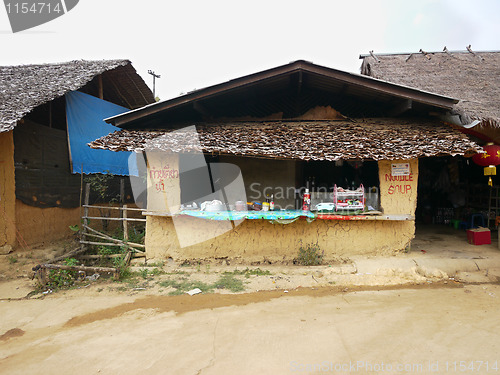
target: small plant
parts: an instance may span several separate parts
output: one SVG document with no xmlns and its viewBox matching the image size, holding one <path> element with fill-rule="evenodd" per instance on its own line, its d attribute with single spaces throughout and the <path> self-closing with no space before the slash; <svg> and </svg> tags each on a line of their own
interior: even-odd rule
<svg viewBox="0 0 500 375">
<path fill-rule="evenodd" d="M 79 232 L 80 228 L 79 225 L 70 225 L 69 228 L 71 230 L 74 232 Z"/>
<path fill-rule="evenodd" d="M 121 280 L 129 279 L 131 277 L 132 273 L 129 268 L 125 263 L 125 254 L 122 255 L 124 256 L 113 258 L 113 265 L 118 271 L 118 279 Z"/>
<path fill-rule="evenodd" d="M 244 270 L 235 270 L 231 272 L 229 271 L 224 272 L 225 275 L 243 275 L 247 278 L 248 278 L 253 275 L 259 276 L 270 275 L 272 273 L 268 270 L 261 270 L 260 268 L 252 269 L 247 268 Z"/>
<path fill-rule="evenodd" d="M 66 258 L 64 261 L 65 265 L 71 266 L 75 266 L 78 265 L 78 260 L 74 258 Z"/>
<path fill-rule="evenodd" d="M 192 289 L 198 288 L 204 292 L 213 292 L 214 287 L 213 285 L 204 283 L 200 281 L 191 281 L 184 277 L 183 277 L 178 280 L 174 280 L 170 279 L 162 281 L 159 284 L 160 287 L 171 287 L 175 289 L 168 294 L 173 295 L 179 295 L 184 293 Z"/>
<path fill-rule="evenodd" d="M 51 289 L 55 289 L 66 288 L 70 287 L 74 284 L 75 280 L 76 272 L 69 270 L 50 270 L 48 275 L 47 288 Z M 77 259 L 73 258 L 67 258 L 64 260 L 64 264 L 70 266 L 74 266 L 78 264 Z"/>
<path fill-rule="evenodd" d="M 180 270 L 175 270 L 171 272 L 161 272 L 167 275 L 187 275 L 188 273 L 188 272 Z"/>
<path fill-rule="evenodd" d="M 157 267 L 162 268 L 164 265 L 165 264 L 161 261 L 156 261 L 158 262 L 149 263 L 144 266 L 149 267 Z"/>
<path fill-rule="evenodd" d="M 163 274 L 165 272 L 162 269 L 158 268 L 153 268 L 150 273 L 150 275 L 154 276 L 157 275 Z"/>
<path fill-rule="evenodd" d="M 232 292 L 239 292 L 244 290 L 243 282 L 239 279 L 238 279 L 233 275 L 223 275 L 214 284 L 215 288 L 220 289 L 227 289 L 231 291 Z"/>
<path fill-rule="evenodd" d="M 306 266 L 311 266 L 318 265 L 322 264 L 324 255 L 324 251 L 321 251 L 318 243 L 311 243 L 304 246 L 301 241 L 296 262 L 299 264 Z"/>
<path fill-rule="evenodd" d="M 10 264 L 14 264 L 18 262 L 18 258 L 14 256 L 10 256 L 9 255 L 8 260 Z"/>
<path fill-rule="evenodd" d="M 184 276 L 177 279 L 169 279 L 158 282 L 158 285 L 163 288 L 169 287 L 175 289 L 168 294 L 172 295 L 179 295 L 193 289 L 198 288 L 205 293 L 210 293 L 214 291 L 214 289 L 226 289 L 232 292 L 239 292 L 244 290 L 243 281 L 230 274 L 225 274 L 212 284 L 207 284 L 201 281 L 191 280 Z"/>
</svg>

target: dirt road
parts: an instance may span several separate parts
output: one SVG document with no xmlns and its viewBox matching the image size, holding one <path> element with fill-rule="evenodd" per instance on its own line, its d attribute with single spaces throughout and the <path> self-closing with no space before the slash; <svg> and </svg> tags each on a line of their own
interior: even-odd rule
<svg viewBox="0 0 500 375">
<path fill-rule="evenodd" d="M 0 374 L 199 374 L 382 373 L 386 374 L 500 373 L 500 334 L 498 323 L 500 287 L 492 284 L 479 285 L 430 287 L 425 285 L 409 289 L 343 291 L 335 288 L 304 289 L 243 294 L 216 294 L 188 296 L 99 296 L 85 290 L 76 290 L 38 300 L 0 301 Z"/>
</svg>

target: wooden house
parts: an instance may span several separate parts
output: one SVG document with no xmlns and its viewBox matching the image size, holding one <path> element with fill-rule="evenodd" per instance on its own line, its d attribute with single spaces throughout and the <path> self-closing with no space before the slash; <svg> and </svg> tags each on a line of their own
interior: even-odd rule
<svg viewBox="0 0 500 375">
<path fill-rule="evenodd" d="M 65 100 L 66 94 L 78 91 L 132 110 L 154 102 L 153 94 L 128 60 L 79 61 L 65 63 L 0 67 L 0 247 L 5 253 L 17 245 L 23 247 L 53 240 L 66 236 L 70 233 L 68 226 L 78 224 L 80 220 L 80 195 L 81 175 L 71 173 Z"/>
<path fill-rule="evenodd" d="M 195 91 L 182 96 L 110 118 L 105 120 L 123 129 L 90 143 L 90 147 L 122 151 L 134 151 L 148 158 L 148 202 L 152 205 L 147 207 L 146 246 L 148 257 L 183 259 L 217 258 L 275 262 L 293 260 L 301 244 L 318 244 L 327 261 L 343 256 L 392 254 L 405 250 L 415 234 L 415 213 L 420 160 L 433 156 L 475 154 L 480 147 L 462 133 L 443 123 L 440 116 L 451 110 L 458 101 L 454 98 L 321 66 L 305 61 L 295 62 Z M 242 213 L 234 210 L 238 202 L 225 201 L 225 209 L 216 213 L 184 209 L 196 198 L 185 193 L 198 180 L 189 178 L 189 171 L 184 170 L 182 157 L 196 151 L 203 152 L 208 163 L 228 163 L 240 169 L 250 209 Z M 331 202 L 335 187 L 372 195 L 361 212 L 338 211 L 312 212 L 301 209 L 305 186 L 312 190 L 312 200 Z M 251 211 L 254 206 L 258 209 L 267 194 L 273 194 L 275 211 Z M 167 210 L 159 210 L 151 203 L 168 200 Z M 177 173 L 156 173 L 166 168 Z M 192 134 L 193 125 L 197 131 L 194 143 Z M 337 206 L 349 204 L 337 199 Z M 154 155 L 151 150 L 162 151 Z"/>
</svg>

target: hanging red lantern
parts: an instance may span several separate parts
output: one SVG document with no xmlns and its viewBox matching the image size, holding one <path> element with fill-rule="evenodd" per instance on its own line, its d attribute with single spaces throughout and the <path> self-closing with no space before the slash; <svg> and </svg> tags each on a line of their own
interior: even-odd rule
<svg viewBox="0 0 500 375">
<path fill-rule="evenodd" d="M 496 165 L 500 165 L 500 146 L 496 145 L 489 143 L 483 147 L 484 153 L 479 153 L 473 156 L 472 160 L 477 164 L 484 167 L 484 175 L 489 177 L 488 185 L 491 186 L 493 185 L 491 176 L 496 175 Z"/>
</svg>

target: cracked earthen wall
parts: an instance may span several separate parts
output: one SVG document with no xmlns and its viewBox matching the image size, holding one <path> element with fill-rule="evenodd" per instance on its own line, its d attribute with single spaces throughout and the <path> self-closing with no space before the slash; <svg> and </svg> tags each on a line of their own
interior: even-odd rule
<svg viewBox="0 0 500 375">
<path fill-rule="evenodd" d="M 0 247 L 7 245 L 14 246 L 16 241 L 15 228 L 15 180 L 14 157 L 14 152 L 13 131 L 0 133 Z"/>
<path fill-rule="evenodd" d="M 181 248 L 174 226 L 173 219 L 168 217 L 147 216 L 146 246 L 148 258 L 164 258 L 171 257 L 177 260 L 190 259 L 225 258 L 237 258 L 248 262 L 268 260 L 272 262 L 289 261 L 296 257 L 300 243 L 317 243 L 324 252 L 326 262 L 340 256 L 365 255 L 390 255 L 404 250 L 414 236 L 415 228 L 414 221 L 403 220 L 399 221 L 350 221 L 316 220 L 310 223 L 304 219 L 300 219 L 290 224 L 272 224 L 263 220 L 246 220 L 232 230 L 226 231 L 228 222 L 213 221 L 190 217 L 175 217 L 177 228 L 184 228 L 183 235 L 189 235 L 194 245 Z M 410 160 L 411 176 L 395 180 L 386 176 L 391 174 L 391 164 L 399 161 L 379 161 L 380 192 L 381 204 L 385 214 L 400 215 L 415 215 L 418 172 L 418 160 Z"/>
</svg>

